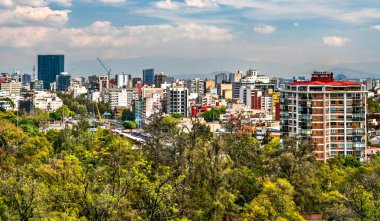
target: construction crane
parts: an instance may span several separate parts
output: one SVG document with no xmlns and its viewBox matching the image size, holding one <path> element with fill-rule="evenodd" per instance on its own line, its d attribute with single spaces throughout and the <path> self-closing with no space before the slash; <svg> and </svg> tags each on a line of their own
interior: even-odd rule
<svg viewBox="0 0 380 221">
<path fill-rule="evenodd" d="M 98 117 L 99 123 L 100 124 L 104 123 L 103 122 L 100 112 L 98 106 L 97 102 L 96 105 Z"/>
<path fill-rule="evenodd" d="M 110 81 L 111 75 L 111 69 L 108 69 L 101 60 L 97 57 L 97 59 L 101 65 L 107 72 L 108 77 L 108 81 Z"/>
</svg>

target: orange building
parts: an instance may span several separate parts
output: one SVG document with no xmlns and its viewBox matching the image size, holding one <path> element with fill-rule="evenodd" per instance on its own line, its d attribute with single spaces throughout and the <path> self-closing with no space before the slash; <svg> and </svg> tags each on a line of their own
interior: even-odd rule
<svg viewBox="0 0 380 221">
<path fill-rule="evenodd" d="M 310 81 L 295 81 L 287 85 L 281 92 L 281 129 L 283 136 L 292 136 L 296 135 L 302 139 L 307 139 L 316 146 L 315 152 L 319 160 L 325 160 L 340 155 L 351 155 L 355 156 L 361 160 L 365 159 L 366 139 L 367 90 L 365 92 L 365 87 L 359 83 L 351 81 L 334 81 L 332 73 L 322 72 L 314 72 Z"/>
</svg>

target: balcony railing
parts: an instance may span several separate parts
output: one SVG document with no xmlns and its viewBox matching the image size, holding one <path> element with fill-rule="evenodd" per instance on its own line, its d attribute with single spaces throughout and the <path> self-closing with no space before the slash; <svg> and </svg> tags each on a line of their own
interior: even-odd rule
<svg viewBox="0 0 380 221">
<path fill-rule="evenodd" d="M 365 130 L 363 129 L 355 129 L 352 131 L 352 135 L 357 136 L 364 136 L 365 134 Z"/>
<path fill-rule="evenodd" d="M 300 135 L 303 136 L 309 136 L 313 133 L 311 132 L 313 131 L 305 129 L 301 129 L 300 131 Z"/>
<path fill-rule="evenodd" d="M 356 150 L 364 150 L 365 146 L 365 143 L 363 142 L 357 142 L 353 143 L 353 149 Z"/>
<path fill-rule="evenodd" d="M 299 117 L 300 120 L 311 120 L 311 115 L 307 114 L 300 114 Z"/>
</svg>

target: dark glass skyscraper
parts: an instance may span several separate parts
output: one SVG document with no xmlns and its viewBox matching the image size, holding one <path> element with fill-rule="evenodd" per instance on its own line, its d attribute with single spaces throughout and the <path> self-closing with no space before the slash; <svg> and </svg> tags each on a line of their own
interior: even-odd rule
<svg viewBox="0 0 380 221">
<path fill-rule="evenodd" d="M 147 83 L 150 85 L 153 85 L 154 83 L 154 69 L 152 68 L 150 69 L 144 69 L 143 72 L 143 82 L 144 84 Z"/>
<path fill-rule="evenodd" d="M 215 76 L 215 83 L 216 87 L 217 85 L 223 83 L 221 82 L 226 82 L 227 80 L 227 74 L 225 73 L 220 73 L 216 75 Z"/>
<path fill-rule="evenodd" d="M 49 89 L 50 87 L 50 83 L 52 83 L 56 80 L 56 76 L 58 75 L 62 72 L 64 72 L 64 55 L 38 55 L 38 80 L 42 80 L 44 85 L 44 89 Z"/>
<path fill-rule="evenodd" d="M 62 72 L 62 73 L 56 76 L 56 82 L 57 90 L 60 91 L 64 91 L 68 89 L 70 87 L 71 75 L 66 72 Z"/>
</svg>

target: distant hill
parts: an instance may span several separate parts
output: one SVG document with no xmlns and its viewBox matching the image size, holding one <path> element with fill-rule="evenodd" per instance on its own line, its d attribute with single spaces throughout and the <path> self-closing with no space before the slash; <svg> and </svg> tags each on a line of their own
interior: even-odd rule
<svg viewBox="0 0 380 221">
<path fill-rule="evenodd" d="M 333 68 L 326 70 L 334 73 L 334 76 L 341 75 L 339 74 L 345 75 L 348 79 L 352 79 L 369 78 L 367 77 L 374 78 L 379 78 L 380 76 L 375 74 L 373 74 L 366 72 L 353 69 L 345 68 L 340 68 L 336 67 L 338 68 Z"/>
<path fill-rule="evenodd" d="M 265 74 L 271 77 L 275 77 L 291 78 L 294 76 L 310 76 L 313 70 L 328 71 L 334 72 L 335 76 L 339 74 L 343 74 L 350 78 L 364 78 L 368 77 L 375 78 L 380 78 L 380 63 L 376 62 L 368 63 L 354 63 L 340 64 L 329 66 L 311 63 L 294 65 L 284 64 L 275 62 L 259 61 L 254 62 L 237 58 L 225 56 L 220 56 L 200 58 L 173 57 L 167 56 L 147 56 L 143 57 L 122 59 L 103 59 L 104 64 L 111 69 L 114 75 L 120 72 L 130 73 L 134 76 L 141 76 L 143 68 L 155 68 L 156 72 L 164 72 L 169 76 L 173 76 L 177 78 L 181 78 L 188 79 L 196 77 L 203 78 L 214 78 L 215 73 L 226 72 L 247 71 L 250 67 L 258 70 L 259 74 Z M 92 59 L 76 62 L 72 62 L 68 59 L 66 66 L 66 70 L 73 73 L 77 76 L 88 76 L 93 74 L 102 75 L 107 74 L 95 58 Z"/>
</svg>

